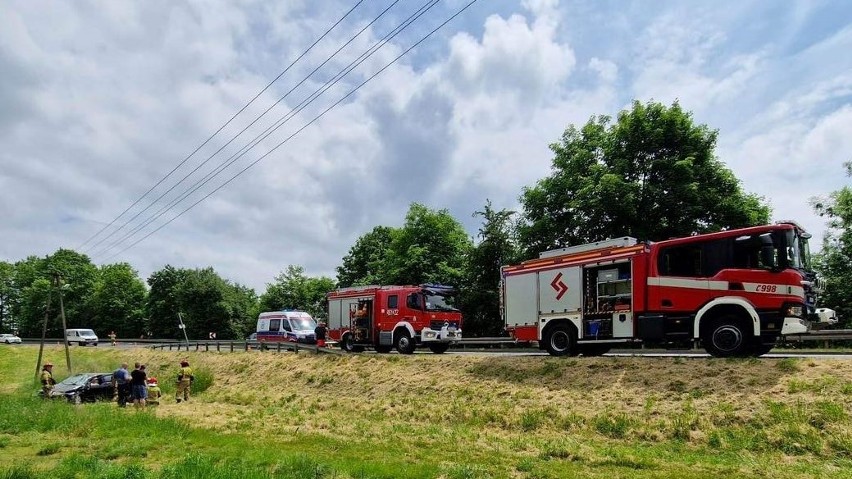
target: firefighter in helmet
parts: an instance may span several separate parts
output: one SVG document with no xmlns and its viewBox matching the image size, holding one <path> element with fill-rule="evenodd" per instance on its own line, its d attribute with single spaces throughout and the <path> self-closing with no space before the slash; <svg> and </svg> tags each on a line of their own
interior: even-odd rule
<svg viewBox="0 0 852 479">
<path fill-rule="evenodd" d="M 52 370 L 53 364 L 49 361 L 44 363 L 40 376 L 40 380 L 42 385 L 42 390 L 44 398 L 49 399 L 52 392 L 56 383 L 54 379 L 52 374 Z"/>
<path fill-rule="evenodd" d="M 187 360 L 184 360 L 180 362 L 181 368 L 177 378 L 176 402 L 179 403 L 182 401 L 189 401 L 191 385 L 194 380 L 194 376 L 192 375 L 192 371 Z"/>
<path fill-rule="evenodd" d="M 148 393 L 147 404 L 152 405 L 159 405 L 159 401 L 162 394 L 156 377 L 150 377 L 146 379 L 147 383 L 147 387 Z"/>
</svg>

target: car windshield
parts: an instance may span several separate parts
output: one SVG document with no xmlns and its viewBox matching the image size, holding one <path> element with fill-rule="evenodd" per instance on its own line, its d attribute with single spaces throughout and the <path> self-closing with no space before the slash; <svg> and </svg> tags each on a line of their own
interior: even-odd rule
<svg viewBox="0 0 852 479">
<path fill-rule="evenodd" d="M 308 317 L 301 318 L 291 318 L 290 320 L 293 330 L 308 330 L 313 331 L 316 327 L 316 322 L 312 318 Z"/>
<path fill-rule="evenodd" d="M 456 311 L 458 310 L 451 305 L 454 299 L 453 296 L 436 294 L 427 291 L 425 295 L 426 301 L 426 310 L 435 311 Z"/>
<path fill-rule="evenodd" d="M 64 385 L 77 386 L 85 384 L 92 376 L 84 374 L 76 374 L 78 375 L 73 375 L 65 379 L 57 384 Z"/>
</svg>

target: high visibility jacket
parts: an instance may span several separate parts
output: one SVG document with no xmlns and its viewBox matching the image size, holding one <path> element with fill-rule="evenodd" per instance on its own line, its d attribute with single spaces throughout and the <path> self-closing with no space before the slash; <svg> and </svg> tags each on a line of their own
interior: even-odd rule
<svg viewBox="0 0 852 479">
<path fill-rule="evenodd" d="M 192 370 L 189 366 L 181 368 L 178 377 L 178 382 L 190 383 L 192 379 Z"/>
<path fill-rule="evenodd" d="M 52 386 L 56 383 L 52 376 L 51 372 L 45 369 L 46 370 L 42 370 L 40 378 L 41 378 L 41 382 L 43 386 Z"/>
</svg>

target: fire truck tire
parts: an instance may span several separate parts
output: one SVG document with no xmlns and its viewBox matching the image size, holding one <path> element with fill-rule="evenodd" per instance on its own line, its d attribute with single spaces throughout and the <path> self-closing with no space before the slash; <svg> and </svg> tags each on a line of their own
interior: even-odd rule
<svg viewBox="0 0 852 479">
<path fill-rule="evenodd" d="M 395 335 L 394 344 L 397 351 L 401 354 L 413 354 L 415 350 L 416 345 L 407 330 L 401 328 Z"/>
<path fill-rule="evenodd" d="M 349 353 L 358 352 L 357 347 L 354 343 L 354 336 L 350 333 L 345 333 L 342 337 L 340 342 L 342 350 Z"/>
<path fill-rule="evenodd" d="M 437 354 L 442 354 L 446 352 L 449 348 L 449 343 L 436 343 L 434 344 L 430 344 L 429 347 L 432 353 Z"/>
<path fill-rule="evenodd" d="M 749 343 L 751 339 L 743 326 L 743 322 L 735 315 L 731 314 L 727 314 L 712 321 L 709 326 L 705 331 L 702 341 L 707 352 L 715 357 L 732 357 L 743 356 L 749 354 L 751 349 Z"/>
<path fill-rule="evenodd" d="M 583 344 L 578 346 L 579 353 L 586 357 L 601 356 L 605 354 L 611 350 L 611 345 L 605 344 Z"/>
<path fill-rule="evenodd" d="M 576 334 L 573 328 L 565 324 L 558 324 L 551 328 L 548 332 L 545 339 L 545 346 L 549 354 L 553 356 L 575 356 L 579 353 L 576 342 Z"/>
<path fill-rule="evenodd" d="M 380 346 L 375 346 L 375 349 L 377 353 L 384 354 L 390 353 L 393 348 L 391 347 L 393 346 L 382 345 L 378 345 Z"/>
</svg>

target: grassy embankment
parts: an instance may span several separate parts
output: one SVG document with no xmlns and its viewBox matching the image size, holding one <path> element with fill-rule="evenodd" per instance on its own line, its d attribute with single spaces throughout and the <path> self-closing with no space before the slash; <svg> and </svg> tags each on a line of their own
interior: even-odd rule
<svg viewBox="0 0 852 479">
<path fill-rule="evenodd" d="M 147 362 L 151 374 L 160 377 L 167 399 L 163 405 L 144 412 L 121 410 L 111 403 L 78 406 L 32 399 L 36 348 L 0 346 L 0 477 L 41 477 L 48 470 L 58 477 L 130 478 L 227 477 L 325 478 L 630 477 L 852 477 L 852 362 L 824 360 L 738 360 L 619 358 L 561 359 L 541 357 L 505 357 L 368 355 L 331 357 L 286 353 L 172 353 L 147 350 L 73 349 L 76 370 L 112 370 L 120 360 Z M 169 400 L 178 359 L 188 356 L 207 389 L 186 405 Z M 61 378 L 64 356 L 58 347 L 47 353 Z"/>
</svg>

